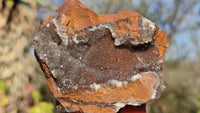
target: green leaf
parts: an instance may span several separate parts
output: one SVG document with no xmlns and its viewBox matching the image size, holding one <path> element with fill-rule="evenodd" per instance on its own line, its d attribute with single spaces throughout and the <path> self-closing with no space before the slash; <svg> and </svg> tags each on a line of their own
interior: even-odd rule
<svg viewBox="0 0 200 113">
<path fill-rule="evenodd" d="M 7 87 L 5 83 L 6 82 L 0 81 L 0 90 L 2 90 L 6 95 L 7 89 Z"/>
<path fill-rule="evenodd" d="M 31 96 L 33 99 L 34 103 L 38 103 L 41 99 L 42 97 L 39 91 L 36 90 L 32 92 Z"/>
<path fill-rule="evenodd" d="M 39 104 L 30 108 L 30 113 L 53 113 L 54 107 L 55 106 L 51 103 L 45 102 L 40 102 Z"/>
</svg>

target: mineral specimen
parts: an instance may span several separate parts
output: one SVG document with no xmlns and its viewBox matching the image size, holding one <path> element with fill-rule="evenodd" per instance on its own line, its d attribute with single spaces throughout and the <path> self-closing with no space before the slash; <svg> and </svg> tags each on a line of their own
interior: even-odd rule
<svg viewBox="0 0 200 113">
<path fill-rule="evenodd" d="M 66 112 L 102 113 L 115 113 L 126 105 L 130 105 L 137 106 L 159 97 L 165 87 L 161 78 L 161 74 L 164 56 L 169 43 L 169 39 L 165 31 L 158 28 L 154 23 L 138 14 L 138 13 L 127 10 L 122 11 L 116 14 L 106 15 L 98 15 L 84 6 L 77 0 L 69 0 L 59 8 L 56 15 L 50 17 L 41 25 L 40 30 L 32 43 L 35 55 L 39 63 L 47 78 L 49 87 L 56 99 L 58 104 Z"/>
</svg>

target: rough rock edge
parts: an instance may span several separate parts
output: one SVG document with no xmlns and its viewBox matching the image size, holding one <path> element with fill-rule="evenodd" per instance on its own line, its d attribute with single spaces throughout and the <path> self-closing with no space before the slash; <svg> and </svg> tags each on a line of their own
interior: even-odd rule
<svg viewBox="0 0 200 113">
<path fill-rule="evenodd" d="M 90 102 L 83 102 L 85 101 L 69 98 L 62 97 L 58 97 L 55 99 L 59 99 L 68 101 L 76 104 L 91 105 L 96 105 L 102 107 L 113 106 L 116 111 L 120 111 L 118 110 L 124 107 L 124 106 L 129 105 L 138 106 L 144 104 L 144 103 L 140 101 L 132 102 L 127 102 L 111 103 L 102 103 L 94 101 Z M 155 76 L 157 80 L 153 88 L 152 94 L 151 95 L 151 99 L 148 101 L 152 101 L 151 100 L 159 98 L 159 95 L 157 95 L 157 89 L 158 89 L 160 85 L 162 85 L 161 87 L 165 88 L 165 86 L 163 84 L 160 84 L 161 82 L 162 81 L 157 73 L 150 71 L 146 72 L 139 73 L 137 74 L 132 76 L 131 79 L 131 81 L 135 82 L 134 81 L 141 78 L 142 77 L 148 76 L 151 75 Z M 70 110 L 64 109 L 67 110 L 68 112 L 72 112 Z M 63 106 L 64 108 L 68 108 L 69 107 Z"/>
<path fill-rule="evenodd" d="M 114 44 L 115 44 L 115 46 L 118 46 L 124 44 L 128 39 L 126 39 L 126 38 L 122 37 L 119 36 L 119 34 L 114 29 L 111 23 L 105 23 L 105 24 L 101 24 L 83 29 L 83 30 L 94 31 L 99 29 L 103 29 L 103 28 L 109 29 L 114 39 L 115 38 L 115 41 Z M 62 28 L 58 20 L 58 21 L 54 18 L 50 21 L 53 22 L 56 27 L 56 31 L 57 31 L 57 33 L 62 39 L 66 47 L 68 45 L 68 42 L 69 40 L 68 40 L 69 36 L 66 33 L 67 32 L 67 29 L 63 27 Z M 134 105 L 134 106 L 137 106 L 142 104 L 137 104 L 142 102 L 120 102 L 120 103 L 115 103 L 115 104 L 113 104 L 115 106 L 116 111 L 118 111 L 121 108 L 124 107 L 125 105 Z M 77 44 L 79 43 L 87 42 L 88 39 L 85 38 L 81 38 L 81 40 L 77 38 L 78 35 L 76 34 L 73 35 L 73 38 L 72 38 L 74 42 Z M 159 83 L 156 83 L 155 86 L 156 88 L 154 89 L 154 91 L 152 92 L 152 96 L 151 99 L 154 99 L 159 97 L 156 97 L 156 89 L 158 88 L 159 85 L 160 85 L 160 82 L 162 82 L 162 81 L 160 81 L 160 78 L 158 77 L 157 76 L 159 76 L 156 74 L 157 81 L 160 81 Z M 151 40 L 148 40 L 147 42 L 142 42 L 140 43 L 138 42 L 138 43 L 132 43 L 132 42 L 128 42 L 131 43 L 132 45 L 144 44 L 145 43 L 151 42 L 153 40 L 153 36 L 154 34 L 152 35 Z M 155 24 L 151 22 L 151 23 L 153 27 L 151 27 L 152 28 L 152 32 L 155 32 Z M 137 74 L 135 76 L 141 76 L 138 79 L 143 76 L 139 74 L 139 75 Z M 46 24 L 46 27 L 49 27 L 49 23 L 48 24 Z M 149 20 L 145 22 L 148 22 L 150 20 L 146 19 L 145 17 L 144 19 Z M 97 39 L 101 37 L 97 37 Z M 156 86 L 156 84 L 159 84 Z M 145 71 L 144 73 L 146 73 Z M 143 17 L 142 17 L 143 18 Z M 144 20 L 145 21 L 145 20 Z M 81 30 L 82 31 L 82 30 Z M 125 35 L 126 36 L 126 35 Z M 129 40 L 130 41 L 130 40 Z M 136 41 L 137 42 L 137 41 Z M 154 72 L 153 72 L 154 73 Z M 158 78 L 159 78 L 159 79 Z M 162 87 L 162 86 L 161 87 Z M 155 92 L 155 93 L 154 92 Z"/>
<path fill-rule="evenodd" d="M 61 26 L 61 23 L 58 21 L 57 20 L 55 16 L 50 22 L 51 22 L 55 25 L 57 33 L 63 41 L 65 46 L 67 46 L 69 42 L 69 37 L 66 32 L 67 32 L 67 28 Z M 48 27 L 49 21 L 46 26 Z"/>
<path fill-rule="evenodd" d="M 60 97 L 56 97 L 56 100 L 65 100 L 69 102 L 71 102 L 75 104 L 90 105 L 96 105 L 102 107 L 110 107 L 108 106 L 112 107 L 113 106 L 115 111 L 117 112 L 118 111 L 126 105 L 129 105 L 138 106 L 142 104 L 144 104 L 144 103 L 140 101 L 132 102 L 127 102 L 111 103 L 107 103 L 109 104 L 105 103 L 93 102 L 85 102 L 81 100 L 72 99 L 70 98 Z M 151 99 L 147 101 L 147 102 L 160 97 L 157 94 L 156 96 L 157 90 L 161 84 L 163 86 L 160 86 L 165 88 L 164 84 L 162 84 L 163 81 L 161 80 L 159 75 L 157 73 L 150 71 L 147 72 L 143 72 L 138 74 L 133 75 L 131 78 L 131 79 L 134 83 L 134 81 L 141 78 L 142 77 L 148 76 L 151 75 L 155 76 L 157 80 L 155 84 L 153 89 L 154 89 L 151 96 Z M 79 111 L 82 112 L 82 110 L 81 109 L 77 110 L 74 109 L 66 106 L 63 106 L 62 104 L 58 104 L 60 105 L 59 107 L 65 111 L 70 112 L 75 112 Z M 47 75 L 50 74 L 49 71 Z M 47 78 L 51 77 L 53 76 L 49 76 Z M 57 101 L 58 103 L 60 102 L 58 101 Z M 46 69 L 45 72 L 47 71 Z"/>
<path fill-rule="evenodd" d="M 159 98 L 159 96 L 157 96 L 157 89 L 158 89 L 160 85 L 160 81 L 162 81 L 157 73 L 149 71 L 150 72 L 143 72 L 132 76 L 131 80 L 134 82 L 136 80 L 141 78 L 142 77 L 150 75 L 154 75 L 155 76 L 157 80 L 155 85 L 154 86 L 151 97 L 152 98 L 148 101 L 152 101 L 151 100 Z M 117 111 L 127 105 L 139 106 L 140 105 L 145 104 L 141 102 L 121 102 L 119 103 L 114 104 L 115 110 Z"/>
<path fill-rule="evenodd" d="M 148 43 L 153 41 L 154 39 L 153 37 L 156 30 L 156 24 L 147 19 L 143 17 L 141 17 L 142 25 L 142 27 L 137 28 L 140 30 L 150 29 L 151 34 L 152 33 L 151 37 L 146 41 L 144 42 L 139 42 L 137 41 L 137 37 L 133 37 L 129 36 L 129 32 L 127 32 L 122 38 L 115 30 L 115 29 L 110 22 L 108 23 L 101 24 L 90 27 L 85 28 L 73 34 L 72 39 L 75 44 L 83 43 L 87 43 L 88 42 L 88 38 L 91 38 L 89 37 L 85 37 L 77 38 L 79 32 L 89 31 L 93 31 L 100 30 L 105 28 L 109 30 L 112 36 L 115 40 L 114 39 L 114 44 L 115 46 L 119 46 L 125 44 L 137 45 L 142 44 Z M 53 23 L 56 27 L 57 34 L 60 36 L 63 41 L 65 46 L 67 46 L 69 42 L 69 36 L 67 34 L 67 28 L 63 27 L 62 27 L 61 23 L 56 18 L 56 16 L 46 24 L 46 27 L 49 27 L 49 22 L 53 22 Z M 97 39 L 102 37 L 95 37 Z M 105 33 L 104 35 L 106 35 Z"/>
</svg>

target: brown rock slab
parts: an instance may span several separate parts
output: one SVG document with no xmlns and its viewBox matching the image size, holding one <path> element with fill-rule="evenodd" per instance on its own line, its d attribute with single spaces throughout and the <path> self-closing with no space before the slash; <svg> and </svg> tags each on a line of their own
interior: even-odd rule
<svg viewBox="0 0 200 113">
<path fill-rule="evenodd" d="M 138 14 L 138 13 L 127 10 L 122 11 L 116 14 L 108 15 L 98 15 L 87 8 L 77 0 L 69 0 L 59 8 L 56 15 L 50 17 L 41 25 L 40 30 L 32 43 L 35 55 L 39 63 L 47 78 L 48 84 L 51 91 L 55 97 L 61 109 L 66 112 L 102 113 L 115 113 L 127 105 L 139 106 L 151 100 L 159 97 L 165 87 L 161 78 L 162 66 L 165 53 L 169 43 L 169 39 L 165 31 L 158 28 L 154 23 Z"/>
</svg>

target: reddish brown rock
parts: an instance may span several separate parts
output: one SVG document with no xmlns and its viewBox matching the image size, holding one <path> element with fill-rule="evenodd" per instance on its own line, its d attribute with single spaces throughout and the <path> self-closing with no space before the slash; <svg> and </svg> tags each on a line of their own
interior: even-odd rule
<svg viewBox="0 0 200 113">
<path fill-rule="evenodd" d="M 169 43 L 169 39 L 165 31 L 161 30 L 152 22 L 135 12 L 132 12 L 128 10 L 122 11 L 116 14 L 108 15 L 98 15 L 84 6 L 77 0 L 69 0 L 59 8 L 56 15 L 50 17 L 42 24 L 39 32 L 33 41 L 33 46 L 36 57 L 47 78 L 50 89 L 58 102 L 61 109 L 67 112 L 103 113 L 115 113 L 126 105 L 139 106 L 151 100 L 159 97 L 165 87 L 161 78 L 162 66 L 165 53 Z"/>
</svg>

